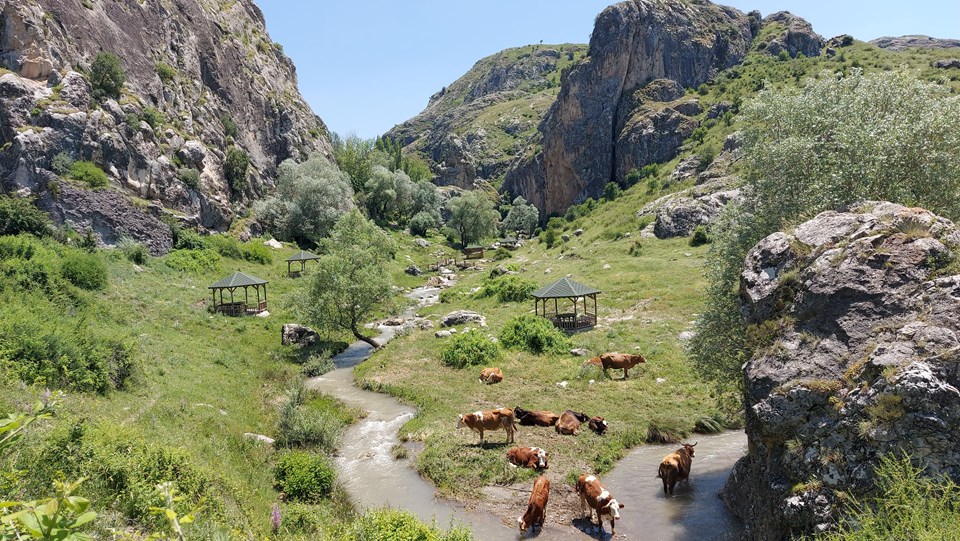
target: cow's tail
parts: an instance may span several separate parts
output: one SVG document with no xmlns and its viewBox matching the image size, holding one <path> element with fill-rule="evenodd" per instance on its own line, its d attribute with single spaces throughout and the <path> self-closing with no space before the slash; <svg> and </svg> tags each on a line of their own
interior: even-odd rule
<svg viewBox="0 0 960 541">
<path fill-rule="evenodd" d="M 658 472 L 655 478 L 664 478 L 665 476 L 664 477 L 663 465 L 661 464 L 658 468 Z"/>
</svg>

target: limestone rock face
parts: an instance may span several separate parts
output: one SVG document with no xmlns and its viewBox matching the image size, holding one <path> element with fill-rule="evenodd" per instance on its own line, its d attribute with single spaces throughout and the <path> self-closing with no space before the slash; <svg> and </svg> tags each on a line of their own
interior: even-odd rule
<svg viewBox="0 0 960 541">
<path fill-rule="evenodd" d="M 663 239 L 691 235 L 697 226 L 707 226 L 715 219 L 726 204 L 733 200 L 739 199 L 740 191 L 736 189 L 707 194 L 696 198 L 678 197 L 665 202 L 657 211 L 654 227 L 655 237 Z"/>
<path fill-rule="evenodd" d="M 669 79 L 684 89 L 696 86 L 708 80 L 714 73 L 737 63 L 744 57 L 752 37 L 749 19 L 737 10 L 707 3 L 691 3 L 660 0 L 638 0 L 611 5 L 597 17 L 587 57 L 565 72 L 558 97 L 539 128 L 543 152 L 529 151 L 506 174 L 503 189 L 525 197 L 539 208 L 543 216 L 563 211 L 570 205 L 600 194 L 605 184 L 645 159 L 664 154 L 650 140 L 643 142 L 642 135 L 649 130 L 666 134 L 670 130 L 693 130 L 683 119 L 685 108 L 650 106 L 651 96 L 643 96 L 643 89 L 657 79 Z M 644 115 L 643 107 L 653 109 Z M 670 158 L 677 154 L 675 145 Z M 631 142 L 639 143 L 638 151 Z"/>
<path fill-rule="evenodd" d="M 765 51 L 769 54 L 776 56 L 782 51 L 786 51 L 791 57 L 796 57 L 800 52 L 807 56 L 818 56 L 825 45 L 824 39 L 818 34 L 813 31 L 812 26 L 809 22 L 786 11 L 782 11 L 767 16 L 763 20 L 763 25 L 777 24 L 783 27 L 783 31 L 768 42 Z"/>
<path fill-rule="evenodd" d="M 936 38 L 920 35 L 909 35 L 897 37 L 881 37 L 868 42 L 881 48 L 897 51 L 907 50 L 911 48 L 940 49 L 947 49 L 960 47 L 960 40 L 956 39 L 950 39 Z"/>
<path fill-rule="evenodd" d="M 960 278 L 945 271 L 960 247 L 960 232 L 953 223 L 924 210 L 868 201 L 845 212 L 826 212 L 788 232 L 776 233 L 759 242 L 747 256 L 739 290 L 745 321 L 769 337 L 744 368 L 748 454 L 737 463 L 721 495 L 729 508 L 746 521 L 752 539 L 777 540 L 826 528 L 837 519 L 839 492 L 862 497 L 874 484 L 874 470 L 880 456 L 907 452 L 932 475 L 960 476 Z"/>
<path fill-rule="evenodd" d="M 89 8 L 71 0 L 49 0 L 40 4 L 23 0 L 0 0 L 0 66 L 11 71 L 0 79 L 0 192 L 29 192 L 45 198 L 54 155 L 95 162 L 110 178 L 110 189 L 130 200 L 148 200 L 150 208 L 171 210 L 187 224 L 224 230 L 235 215 L 272 187 L 272 176 L 281 161 L 317 152 L 329 155 L 331 149 L 326 128 L 299 95 L 294 65 L 268 37 L 262 14 L 252 0 L 222 3 L 193 0 L 124 0 L 89 3 Z M 134 213 L 142 213 L 142 202 L 105 221 L 102 207 L 87 210 L 82 204 L 63 200 L 66 193 L 49 195 L 63 206 L 53 214 L 77 226 L 96 221 L 95 234 L 106 245 L 122 230 L 155 247 L 163 245 L 158 239 L 139 236 L 139 227 L 126 223 Z M 94 100 L 90 83 L 74 66 L 89 67 L 100 50 L 117 54 L 127 79 L 119 99 Z M 250 164 L 246 186 L 232 190 L 223 173 L 224 158 L 229 147 L 236 147 L 249 154 Z M 191 167 L 201 175 L 197 186 L 187 186 L 178 178 L 178 168 Z M 94 195 L 82 201 L 100 200 Z"/>
</svg>

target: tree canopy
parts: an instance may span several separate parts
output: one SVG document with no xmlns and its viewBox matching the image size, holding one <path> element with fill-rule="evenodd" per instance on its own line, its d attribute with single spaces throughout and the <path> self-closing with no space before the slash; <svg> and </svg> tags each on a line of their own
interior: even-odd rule
<svg viewBox="0 0 960 541">
<path fill-rule="evenodd" d="M 522 196 L 518 196 L 512 201 L 512 205 L 505 218 L 503 224 L 504 233 L 511 232 L 522 231 L 530 236 L 536 228 L 539 221 L 539 210 L 533 205 L 528 203 Z"/>
<path fill-rule="evenodd" d="M 482 191 L 475 190 L 466 193 L 461 196 L 450 199 L 447 203 L 447 208 L 450 213 L 448 224 L 460 238 L 461 245 L 465 246 L 495 233 L 499 214 L 494 207 L 492 202 Z"/>
</svg>

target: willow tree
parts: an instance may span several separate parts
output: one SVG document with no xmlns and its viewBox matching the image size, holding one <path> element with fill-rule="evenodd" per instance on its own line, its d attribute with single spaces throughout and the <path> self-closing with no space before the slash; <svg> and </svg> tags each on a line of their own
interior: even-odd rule
<svg viewBox="0 0 960 541">
<path fill-rule="evenodd" d="M 492 202 L 484 193 L 478 190 L 473 190 L 461 196 L 450 199 L 447 203 L 447 208 L 450 214 L 447 224 L 459 235 L 462 247 L 495 233 L 499 215 Z"/>
<path fill-rule="evenodd" d="M 298 308 L 309 320 L 324 329 L 349 331 L 358 339 L 366 342 L 375 348 L 381 346 L 374 339 L 362 333 L 359 329 L 377 309 L 391 309 L 394 296 L 388 265 L 392 261 L 397 248 L 395 243 L 384 231 L 362 216 L 356 208 L 338 220 L 329 238 L 321 243 L 326 253 L 317 261 L 308 293 Z"/>
<path fill-rule="evenodd" d="M 856 69 L 848 75 L 825 73 L 795 90 L 764 90 L 744 109 L 741 116 L 745 181 L 742 204 L 728 206 L 713 228 L 714 241 L 707 260 L 708 300 L 690 348 L 700 370 L 720 383 L 740 384 L 740 367 L 753 353 L 738 310 L 737 288 L 746 253 L 758 240 L 826 210 L 839 210 L 861 200 L 885 200 L 912 206 L 920 206 L 955 220 L 960 214 L 960 101 L 945 86 L 921 81 L 903 72 L 886 72 L 868 76 Z"/>
</svg>

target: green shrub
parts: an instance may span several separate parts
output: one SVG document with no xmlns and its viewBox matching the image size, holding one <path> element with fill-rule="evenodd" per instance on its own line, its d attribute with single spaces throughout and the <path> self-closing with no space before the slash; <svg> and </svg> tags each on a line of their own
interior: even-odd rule
<svg viewBox="0 0 960 541">
<path fill-rule="evenodd" d="M 143 109 L 140 115 L 140 120 L 147 122 L 153 129 L 161 126 L 166 122 L 166 118 L 164 114 L 155 108 L 148 106 Z"/>
<path fill-rule="evenodd" d="M 692 247 L 695 247 L 710 243 L 711 241 L 709 237 L 705 227 L 701 225 L 695 228 L 691 237 L 688 244 Z"/>
<path fill-rule="evenodd" d="M 52 230 L 52 225 L 48 215 L 43 211 L 34 206 L 31 200 L 22 198 L 14 198 L 0 195 L 0 235 L 17 235 L 23 233 L 28 233 L 40 237 L 48 236 Z"/>
<path fill-rule="evenodd" d="M 499 360 L 501 356 L 500 348 L 497 343 L 491 340 L 477 330 L 472 330 L 460 333 L 451 338 L 449 344 L 442 350 L 441 359 L 443 363 L 451 367 L 460 368 L 473 365 L 490 365 Z"/>
<path fill-rule="evenodd" d="M 421 236 L 425 236 L 431 228 L 439 227 L 439 224 L 434 213 L 424 211 L 420 211 L 411 218 L 408 225 L 412 235 Z"/>
<path fill-rule="evenodd" d="M 301 366 L 301 374 L 305 377 L 310 378 L 320 376 L 336 368 L 329 355 L 311 355 L 307 361 Z"/>
<path fill-rule="evenodd" d="M 121 236 L 116 245 L 117 249 L 123 254 L 125 258 L 134 263 L 140 265 L 145 264 L 149 254 L 147 249 L 143 244 L 136 241 L 128 236 Z"/>
<path fill-rule="evenodd" d="M 70 155 L 65 152 L 60 152 L 51 159 L 51 171 L 52 171 L 59 176 L 63 177 L 68 175 L 75 160 Z"/>
<path fill-rule="evenodd" d="M 238 135 L 238 128 L 235 122 L 231 116 L 227 112 L 220 115 L 220 120 L 223 126 L 224 130 L 226 136 L 236 139 Z"/>
<path fill-rule="evenodd" d="M 222 256 L 240 260 L 243 258 L 243 254 L 240 243 L 234 238 L 230 236 L 222 234 L 216 234 L 204 238 L 205 243 L 208 248 L 214 250 Z"/>
<path fill-rule="evenodd" d="M 236 196 L 242 193 L 247 187 L 247 172 L 249 164 L 249 156 L 245 151 L 235 146 L 231 146 L 227 151 L 223 166 L 224 174 L 229 184 L 232 193 Z"/>
<path fill-rule="evenodd" d="M 503 247 L 499 247 L 494 253 L 491 259 L 494 261 L 500 261 L 512 258 L 512 253 L 507 249 Z"/>
<path fill-rule="evenodd" d="M 510 302 L 523 302 L 529 300 L 531 293 L 537 289 L 537 284 L 530 280 L 515 274 L 510 274 L 486 280 L 484 285 L 477 293 L 478 297 L 496 296 L 499 301 L 503 303 Z"/>
<path fill-rule="evenodd" d="M 545 318 L 529 314 L 525 314 L 513 318 L 507 322 L 500 334 L 500 342 L 505 349 L 527 351 L 534 354 L 551 353 L 562 353 L 569 350 L 571 343 L 566 335 Z"/>
<path fill-rule="evenodd" d="M 314 446 L 331 452 L 335 449 L 341 435 L 344 423 L 332 413 L 326 409 L 319 410 L 305 406 L 304 402 L 308 395 L 301 380 L 293 387 L 287 391 L 287 396 L 278 413 L 276 446 L 281 447 Z"/>
<path fill-rule="evenodd" d="M 178 169 L 178 179 L 187 187 L 195 190 L 199 188 L 200 173 L 195 169 L 189 167 L 186 167 Z"/>
<path fill-rule="evenodd" d="M 177 227 L 174 244 L 174 249 L 200 250 L 208 248 L 207 237 L 202 236 L 194 230 L 190 229 L 184 229 Z"/>
<path fill-rule="evenodd" d="M 612 182 L 608 182 L 605 186 L 603 191 L 602 198 L 607 201 L 612 201 L 620 197 L 622 193 L 620 186 L 616 183 Z"/>
<path fill-rule="evenodd" d="M 277 461 L 274 477 L 276 488 L 292 500 L 306 502 L 316 502 L 325 497 L 329 496 L 333 488 L 335 476 L 333 467 L 323 455 L 305 451 L 289 451 L 280 455 Z"/>
<path fill-rule="evenodd" d="M 635 257 L 638 257 L 642 255 L 644 250 L 644 247 L 642 242 L 638 240 L 634 240 L 628 251 L 628 254 Z"/>
<path fill-rule="evenodd" d="M 173 251 L 168 254 L 165 260 L 165 264 L 172 269 L 184 272 L 189 272 L 200 273 L 206 271 L 215 270 L 219 268 L 220 258 L 219 254 L 212 250 L 208 249 L 197 250 L 185 249 L 179 249 Z"/>
<path fill-rule="evenodd" d="M 421 522 L 412 512 L 394 509 L 378 509 L 367 512 L 352 524 L 350 528 L 343 537 L 343 541 L 453 541 L 472 541 L 473 537 L 469 530 L 461 527 L 455 527 L 448 531 L 441 530 L 435 525 L 428 525 Z"/>
<path fill-rule="evenodd" d="M 168 64 L 162 61 L 158 61 L 155 65 L 155 69 L 157 74 L 163 83 L 169 83 L 175 81 L 177 74 L 176 70 Z"/>
<path fill-rule="evenodd" d="M 555 229 L 549 228 L 541 233 L 540 240 L 545 244 L 547 249 L 553 248 L 558 238 L 558 236 Z"/>
<path fill-rule="evenodd" d="M 92 95 L 94 99 L 100 100 L 107 98 L 119 99 L 121 90 L 125 81 L 125 73 L 121 67 L 119 58 L 113 53 L 100 51 L 96 56 L 91 66 L 90 75 L 90 81 L 92 89 Z"/>
<path fill-rule="evenodd" d="M 100 290 L 106 287 L 108 279 L 108 270 L 106 265 L 98 255 L 76 250 L 70 250 L 64 254 L 61 265 L 61 271 L 64 277 L 71 283 L 83 289 L 90 290 Z"/>
<path fill-rule="evenodd" d="M 91 188 L 99 188 L 107 186 L 109 182 L 109 178 L 106 174 L 100 167 L 93 163 L 88 161 L 76 161 L 71 165 L 69 178 L 83 182 Z"/>
<path fill-rule="evenodd" d="M 242 258 L 247 261 L 264 264 L 271 264 L 273 260 L 273 254 L 270 248 L 260 243 L 249 243 L 241 245 Z"/>
</svg>

